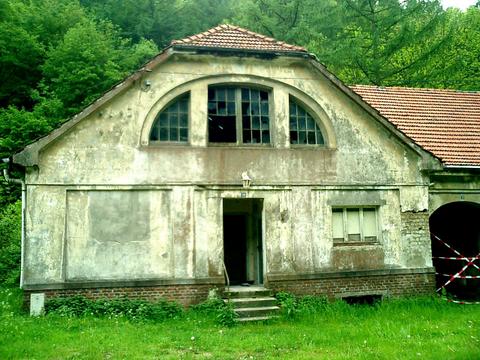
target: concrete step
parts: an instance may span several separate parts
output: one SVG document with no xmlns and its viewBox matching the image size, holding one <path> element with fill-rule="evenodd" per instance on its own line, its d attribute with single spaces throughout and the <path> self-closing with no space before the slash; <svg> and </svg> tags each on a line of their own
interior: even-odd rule
<svg viewBox="0 0 480 360">
<path fill-rule="evenodd" d="M 232 287 L 228 290 L 226 289 L 224 293 L 224 297 L 232 299 L 235 298 L 244 298 L 265 297 L 270 297 L 273 295 L 271 290 L 263 288 L 257 287 Z"/>
<path fill-rule="evenodd" d="M 276 314 L 280 310 L 278 306 L 267 306 L 263 307 L 258 307 L 242 308 L 238 308 L 234 310 L 238 315 L 239 319 L 257 317 L 264 317 Z"/>
<path fill-rule="evenodd" d="M 234 308 L 243 308 L 260 307 L 273 306 L 277 305 L 277 301 L 275 298 L 271 297 L 253 297 L 251 298 L 233 298 L 229 300 L 225 299 L 224 302 L 229 302 L 233 304 Z"/>
<path fill-rule="evenodd" d="M 271 316 L 260 316 L 252 317 L 238 318 L 237 321 L 241 323 L 249 322 L 264 321 L 265 321 L 276 318 L 279 316 L 275 316 L 269 315 Z"/>
</svg>

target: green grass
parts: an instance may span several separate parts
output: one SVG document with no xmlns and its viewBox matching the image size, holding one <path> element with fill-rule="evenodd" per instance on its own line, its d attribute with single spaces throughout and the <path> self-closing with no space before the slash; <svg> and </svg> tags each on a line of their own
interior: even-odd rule
<svg viewBox="0 0 480 360">
<path fill-rule="evenodd" d="M 438 299 L 424 298 L 386 301 L 376 306 L 350 306 L 341 302 L 326 305 L 321 311 L 299 314 L 295 320 L 279 320 L 268 323 L 241 325 L 229 328 L 217 325 L 213 319 L 199 313 L 187 312 L 180 318 L 159 323 L 147 322 L 134 322 L 121 318 L 95 318 L 91 317 L 75 318 L 49 315 L 45 317 L 32 318 L 20 312 L 20 291 L 0 290 L 0 359 L 180 359 L 407 359 L 480 359 L 480 306 L 464 306 L 442 302 Z"/>
</svg>

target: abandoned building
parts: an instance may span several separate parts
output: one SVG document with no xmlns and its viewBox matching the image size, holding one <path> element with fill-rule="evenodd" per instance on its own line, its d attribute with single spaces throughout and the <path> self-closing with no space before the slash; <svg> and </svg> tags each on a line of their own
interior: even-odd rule
<svg viewBox="0 0 480 360">
<path fill-rule="evenodd" d="M 136 298 L 168 298 L 188 304 L 205 300 L 210 289 L 222 290 L 227 285 L 259 285 L 275 291 L 343 297 L 431 294 L 449 278 L 442 276 L 458 272 L 467 263 L 443 260 L 447 257 L 469 258 L 472 265 L 448 286 L 464 295 L 478 295 L 477 263 L 480 241 L 480 93 L 404 88 L 385 88 L 370 86 L 346 86 L 302 47 L 290 45 L 234 26 L 222 25 L 200 34 L 174 42 L 146 65 L 54 131 L 12 156 L 11 164 L 24 168 L 24 227 L 21 284 L 27 295 L 41 293 L 47 297 L 80 294 L 95 298 L 127 295 Z M 460 254 L 454 254 L 440 239 Z"/>
</svg>

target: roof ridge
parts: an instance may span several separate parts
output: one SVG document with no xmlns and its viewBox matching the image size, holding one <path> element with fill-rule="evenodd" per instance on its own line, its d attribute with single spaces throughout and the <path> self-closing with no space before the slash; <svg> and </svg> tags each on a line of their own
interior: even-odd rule
<svg viewBox="0 0 480 360">
<path fill-rule="evenodd" d="M 289 44 L 283 41 L 278 40 L 274 38 L 261 34 L 252 31 L 235 25 L 229 24 L 221 24 L 203 32 L 189 36 L 185 38 L 177 40 L 172 40 L 170 45 L 178 45 L 183 44 L 187 45 L 193 43 L 197 41 L 206 40 L 208 43 L 208 37 L 217 35 L 221 36 L 222 32 L 226 30 L 233 30 L 270 44 L 272 46 L 280 48 L 279 51 L 282 48 L 287 51 L 292 51 L 307 52 L 307 50 L 301 46 Z M 244 47 L 239 46 L 240 50 Z M 202 46 L 201 44 L 198 46 Z"/>
</svg>

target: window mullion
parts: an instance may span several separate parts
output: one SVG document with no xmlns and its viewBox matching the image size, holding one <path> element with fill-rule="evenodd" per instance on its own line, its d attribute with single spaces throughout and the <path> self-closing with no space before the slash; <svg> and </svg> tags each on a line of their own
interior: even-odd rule
<svg viewBox="0 0 480 360">
<path fill-rule="evenodd" d="M 343 225 L 344 241 L 348 241 L 348 232 L 347 215 L 347 210 L 345 207 L 343 210 Z"/>
<path fill-rule="evenodd" d="M 363 212 L 363 208 L 359 208 L 359 214 L 360 236 L 360 240 L 363 241 L 364 239 L 364 227 Z"/>
<path fill-rule="evenodd" d="M 236 119 L 236 127 L 237 141 L 237 145 L 242 144 L 243 144 L 242 113 L 242 102 L 241 87 L 237 87 L 235 91 L 235 97 Z"/>
</svg>

